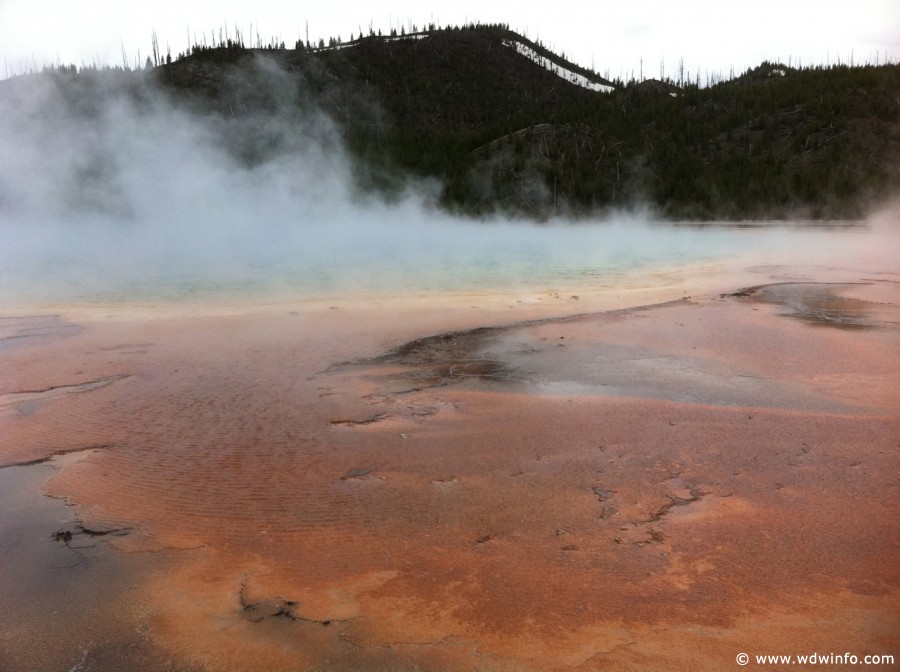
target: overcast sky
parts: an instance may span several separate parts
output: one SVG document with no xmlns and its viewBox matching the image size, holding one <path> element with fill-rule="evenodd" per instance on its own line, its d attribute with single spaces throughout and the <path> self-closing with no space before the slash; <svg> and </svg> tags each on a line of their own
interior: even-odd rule
<svg viewBox="0 0 900 672">
<path fill-rule="evenodd" d="M 618 0 L 529 2 L 521 0 L 440 2 L 364 0 L 99 0 L 0 0 L 0 56 L 4 59 L 2 77 L 51 63 L 122 64 L 123 49 L 130 66 L 150 52 L 151 34 L 155 30 L 163 52 L 168 44 L 174 56 L 187 47 L 188 38 L 238 25 L 246 35 L 252 27 L 265 40 L 274 37 L 290 45 L 309 30 L 310 40 L 340 35 L 343 39 L 371 27 L 387 31 L 392 27 L 433 22 L 445 25 L 470 21 L 501 22 L 565 54 L 577 63 L 614 77 L 638 77 L 642 64 L 644 77 L 658 77 L 663 63 L 667 74 L 674 77 L 681 59 L 687 72 L 739 72 L 766 59 L 806 64 L 900 60 L 900 0 Z"/>
</svg>

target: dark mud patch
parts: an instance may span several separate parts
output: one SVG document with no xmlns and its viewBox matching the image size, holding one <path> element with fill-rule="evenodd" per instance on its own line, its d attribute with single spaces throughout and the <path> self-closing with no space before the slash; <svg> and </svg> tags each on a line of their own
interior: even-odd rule
<svg viewBox="0 0 900 672">
<path fill-rule="evenodd" d="M 494 327 L 482 327 L 465 331 L 456 331 L 430 336 L 405 343 L 377 357 L 338 363 L 329 368 L 330 372 L 351 369 L 361 372 L 361 376 L 375 382 L 381 390 L 379 394 L 401 395 L 458 383 L 469 380 L 497 383 L 514 383 L 522 381 L 523 373 L 500 359 L 486 354 L 486 350 L 503 333 L 519 325 Z M 328 422 L 333 425 L 360 425 L 385 419 L 384 413 L 358 421 L 340 419 Z"/>
<path fill-rule="evenodd" d="M 490 358 L 483 354 L 487 347 L 496 341 L 497 337 L 512 327 L 483 327 L 470 330 L 445 333 L 414 340 L 369 361 L 373 365 L 402 366 L 405 370 L 394 378 L 409 381 L 411 390 L 442 386 L 465 380 L 478 380 L 492 382 L 515 382 L 521 378 L 520 372 L 499 359 Z"/>
<path fill-rule="evenodd" d="M 597 497 L 599 502 L 603 502 L 611 498 L 615 495 L 615 491 L 605 488 L 601 486 L 595 486 L 591 488 L 593 492 Z"/>
<path fill-rule="evenodd" d="M 855 285 L 867 285 L 871 283 L 836 283 L 788 282 L 749 287 L 722 296 L 738 298 L 748 298 L 754 301 L 777 306 L 783 315 L 793 318 L 814 326 L 825 326 L 843 329 L 870 329 L 885 325 L 875 314 L 875 305 L 868 301 L 840 295 L 844 291 Z"/>
<path fill-rule="evenodd" d="M 302 606 L 299 601 L 288 599 L 282 596 L 274 596 L 256 600 L 251 599 L 248 595 L 249 589 L 247 578 L 242 581 L 238 595 L 238 599 L 242 615 L 244 619 L 254 623 L 260 623 L 269 619 L 285 619 L 293 622 L 314 624 L 326 627 L 333 625 L 346 625 L 350 621 L 342 619 L 317 619 L 306 616 L 301 612 Z"/>
<path fill-rule="evenodd" d="M 291 620 L 298 620 L 297 608 L 298 602 L 279 597 L 274 597 L 256 601 L 250 601 L 246 598 L 244 586 L 242 588 L 239 598 L 243 616 L 246 620 L 257 623 L 270 618 L 277 618 L 282 617 Z"/>
<path fill-rule="evenodd" d="M 684 497 L 668 494 L 666 496 L 670 501 L 651 513 L 649 519 L 641 522 L 648 523 L 660 522 L 674 507 L 685 506 L 699 501 L 709 493 L 701 492 L 697 487 L 692 487 L 688 489 L 689 497 Z"/>
<path fill-rule="evenodd" d="M 442 363 L 437 366 L 414 366 L 399 374 L 390 376 L 394 384 L 401 384 L 399 389 L 394 390 L 395 394 L 416 392 L 429 388 L 445 386 L 467 380 L 477 380 L 477 381 L 514 383 L 523 381 L 521 372 L 499 360 L 481 359 L 466 359 Z"/>
<path fill-rule="evenodd" d="M 63 543 L 73 550 L 78 550 L 95 547 L 97 542 L 102 540 L 107 537 L 113 538 L 125 536 L 130 533 L 132 528 L 117 528 L 103 529 L 89 528 L 81 524 L 74 524 L 54 532 L 50 537 L 55 541 Z"/>
</svg>

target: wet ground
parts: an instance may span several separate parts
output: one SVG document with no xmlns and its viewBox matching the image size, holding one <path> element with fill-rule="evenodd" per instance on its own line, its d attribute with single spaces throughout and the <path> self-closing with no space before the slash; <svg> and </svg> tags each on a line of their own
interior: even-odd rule
<svg viewBox="0 0 900 672">
<path fill-rule="evenodd" d="M 848 390 L 845 401 L 793 383 L 783 369 L 766 371 L 766 361 L 789 353 L 795 368 L 820 366 L 819 374 L 824 374 L 828 366 L 819 361 L 819 354 L 800 353 L 802 332 L 791 342 L 755 344 L 752 337 L 728 345 L 734 352 L 721 355 L 758 352 L 758 361 L 726 362 L 724 357 L 710 357 L 710 349 L 718 346 L 722 335 L 708 332 L 703 320 L 715 310 L 717 320 L 730 311 L 737 321 L 747 314 L 727 299 L 746 299 L 751 303 L 776 307 L 778 313 L 811 325 L 847 329 L 880 329 L 882 335 L 896 330 L 900 324 L 900 307 L 887 301 L 875 301 L 841 294 L 849 289 L 877 294 L 893 289 L 893 283 L 778 283 L 743 289 L 723 296 L 719 302 L 682 300 L 642 307 L 520 322 L 508 325 L 444 333 L 408 342 L 378 357 L 336 365 L 333 370 L 359 369 L 361 377 L 381 385 L 383 393 L 404 394 L 474 379 L 494 384 L 488 389 L 547 394 L 623 396 L 740 407 L 745 406 L 838 412 L 863 412 L 866 404 L 856 405 L 849 401 L 855 392 Z M 885 363 L 875 360 L 868 362 L 869 373 L 877 376 Z M 881 387 L 875 394 L 889 400 L 894 389 Z M 859 392 L 871 399 L 872 389 Z"/>
<path fill-rule="evenodd" d="M 738 653 L 898 653 L 898 464 L 900 357 L 896 278 L 858 276 L 826 284 L 797 281 L 599 313 L 542 315 L 507 321 L 472 310 L 391 312 L 346 307 L 241 316 L 71 322 L 42 316 L 7 323 L 0 407 L 0 457 L 3 502 L 0 516 L 4 609 L 0 615 L 0 669 L 80 670 L 550 670 L 729 669 Z"/>
<path fill-rule="evenodd" d="M 841 294 L 853 289 L 871 291 L 873 287 L 876 293 L 885 292 L 891 283 L 872 281 L 853 284 L 830 283 L 790 282 L 772 284 L 740 290 L 734 296 L 749 297 L 756 301 L 777 306 L 783 314 L 813 325 L 852 329 L 896 326 L 900 320 L 896 305 L 889 302 L 880 302 Z"/>
</svg>

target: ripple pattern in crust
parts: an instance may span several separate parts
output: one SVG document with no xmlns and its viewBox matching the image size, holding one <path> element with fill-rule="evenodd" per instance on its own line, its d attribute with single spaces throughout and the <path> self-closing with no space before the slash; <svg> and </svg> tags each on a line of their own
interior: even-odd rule
<svg viewBox="0 0 900 672">
<path fill-rule="evenodd" d="M 337 343 L 328 329 L 298 334 L 289 318 L 202 320 L 174 323 L 146 338 L 143 327 L 96 329 L 47 345 L 32 368 L 37 379 L 90 380 L 128 374 L 111 385 L 3 412 L 4 455 L 15 448 L 36 455 L 93 446 L 84 458 L 65 465 L 45 488 L 73 503 L 83 525 L 131 530 L 105 543 L 127 554 L 159 554 L 165 561 L 144 572 L 135 595 L 148 636 L 178 661 L 215 670 L 275 668 L 294 669 L 472 669 L 646 669 L 651 662 L 686 669 L 719 669 L 749 644 L 873 649 L 889 642 L 899 580 L 890 545 L 898 532 L 895 500 L 897 419 L 876 406 L 858 414 L 679 402 L 664 399 L 533 393 L 516 381 L 501 384 L 476 377 L 410 390 L 384 382 L 398 372 L 331 366 L 373 346 L 361 326 Z M 737 321 L 741 336 L 727 331 L 741 305 L 725 299 L 702 306 L 685 304 L 641 313 L 646 348 L 674 347 L 659 338 L 702 313 L 705 323 L 681 334 L 707 335 L 717 314 L 720 344 L 746 338 L 747 322 Z M 860 371 L 889 351 L 885 333 L 843 332 L 825 338 L 792 368 L 795 383 L 815 368 L 814 357 L 855 344 Z M 774 315 L 754 317 L 767 331 L 792 339 L 821 332 Z M 632 338 L 637 322 L 622 314 L 602 328 L 605 339 Z M 571 349 L 593 338 L 587 322 L 557 325 Z M 747 365 L 740 351 L 717 350 L 710 368 Z M 706 634 L 700 655 L 686 632 Z"/>
</svg>

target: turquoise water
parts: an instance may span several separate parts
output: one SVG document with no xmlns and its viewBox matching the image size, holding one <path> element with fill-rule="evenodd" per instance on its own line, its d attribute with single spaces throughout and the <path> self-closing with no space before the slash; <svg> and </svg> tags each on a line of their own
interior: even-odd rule
<svg viewBox="0 0 900 672">
<path fill-rule="evenodd" d="M 0 301 L 7 303 L 38 301 L 169 302 L 235 299 L 260 300 L 270 296 L 327 297 L 371 294 L 390 295 L 567 288 L 594 289 L 627 285 L 635 276 L 692 264 L 739 260 L 746 263 L 830 263 L 836 257 L 866 257 L 869 247 L 874 255 L 878 248 L 868 225 L 853 222 L 828 225 L 721 223 L 697 226 L 656 223 L 636 218 L 600 222 L 537 224 L 505 221 L 481 222 L 457 220 L 444 216 L 393 219 L 357 213 L 357 221 L 289 227 L 247 223 L 221 231 L 205 230 L 202 236 L 162 229 L 141 230 L 130 227 L 92 223 L 47 231 L 46 235 L 14 236 L 5 228 L 0 276 Z"/>
</svg>

